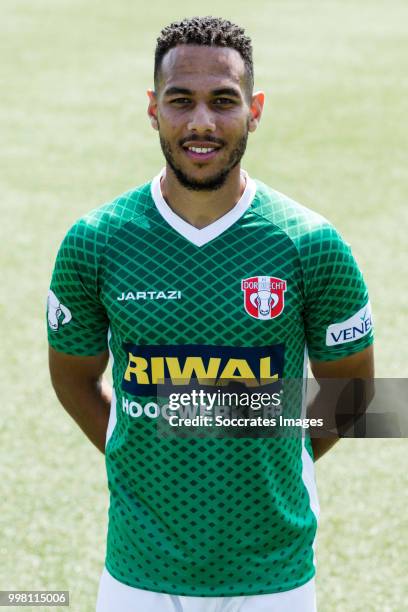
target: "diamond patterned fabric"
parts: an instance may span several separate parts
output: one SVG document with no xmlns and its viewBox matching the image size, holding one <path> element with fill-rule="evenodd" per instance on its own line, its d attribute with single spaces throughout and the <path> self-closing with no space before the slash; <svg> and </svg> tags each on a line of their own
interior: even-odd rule
<svg viewBox="0 0 408 612">
<path fill-rule="evenodd" d="M 372 342 L 372 334 L 338 346 L 326 346 L 326 326 L 349 318 L 368 302 L 366 285 L 348 246 L 326 220 L 258 181 L 255 198 L 241 218 L 222 234 L 199 248 L 164 222 L 151 196 L 150 182 L 83 216 L 68 232 L 59 250 L 51 284 L 53 297 L 49 301 L 48 320 L 58 321 L 48 329 L 51 347 L 71 355 L 95 355 L 107 349 L 109 327 L 116 398 L 116 425 L 105 450 L 110 497 L 109 522 L 106 564 L 110 573 L 121 582 L 139 588 L 182 595 L 213 596 L 249 595 L 277 592 L 301 586 L 314 575 L 313 549 L 317 520 L 311 508 L 311 494 L 303 479 L 302 439 L 276 438 L 164 438 L 157 435 L 157 423 L 148 415 L 134 417 L 124 409 L 126 402 L 136 402 L 143 406 L 158 399 L 150 395 L 134 396 L 122 388 L 129 357 L 125 345 L 163 347 L 164 361 L 167 347 L 186 347 L 186 358 L 191 347 L 225 347 L 234 358 L 234 349 L 283 346 L 283 378 L 302 378 L 305 346 L 313 359 L 334 360 L 361 350 Z M 241 280 L 262 275 L 286 280 L 283 313 L 267 320 L 253 318 L 245 310 Z M 65 321 L 62 305 L 70 311 L 73 319 Z"/>
</svg>

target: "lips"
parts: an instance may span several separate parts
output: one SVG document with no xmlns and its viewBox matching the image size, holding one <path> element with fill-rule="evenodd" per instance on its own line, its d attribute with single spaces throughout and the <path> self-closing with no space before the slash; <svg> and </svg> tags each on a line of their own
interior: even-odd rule
<svg viewBox="0 0 408 612">
<path fill-rule="evenodd" d="M 220 143 L 215 143 L 211 141 L 189 141 L 182 145 L 183 149 L 189 158 L 196 160 L 205 161 L 213 159 L 218 153 L 221 147 Z"/>
</svg>

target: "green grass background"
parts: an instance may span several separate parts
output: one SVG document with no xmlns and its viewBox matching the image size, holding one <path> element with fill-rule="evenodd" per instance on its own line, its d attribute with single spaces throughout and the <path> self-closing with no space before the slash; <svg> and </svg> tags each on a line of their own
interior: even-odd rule
<svg viewBox="0 0 408 612">
<path fill-rule="evenodd" d="M 2 59 L 0 177 L 1 197 L 2 337 L 3 359 L 1 368 L 0 561 L 0 589 L 69 589 L 72 612 L 92 612 L 103 561 L 108 499 L 103 460 L 58 405 L 48 381 L 44 316 L 45 299 L 56 250 L 68 226 L 81 214 L 156 174 L 162 163 L 158 141 L 147 120 L 145 91 L 151 84 L 154 42 L 160 28 L 170 21 L 191 14 L 213 14 L 228 17 L 244 25 L 255 43 L 256 87 L 266 90 L 267 102 L 262 125 L 250 140 L 244 166 L 250 173 L 327 216 L 351 243 L 368 283 L 375 312 L 377 376 L 406 378 L 408 349 L 405 334 L 408 295 L 406 266 L 407 190 L 406 154 L 408 130 L 406 121 L 408 4 L 404 0 L 286 1 L 223 1 L 152 3 L 64 0 L 1 0 L 0 50 Z M 407 609 L 407 445 L 405 440 L 342 440 L 316 467 L 322 512 L 318 544 L 318 599 L 320 612 L 402 611 Z"/>
</svg>

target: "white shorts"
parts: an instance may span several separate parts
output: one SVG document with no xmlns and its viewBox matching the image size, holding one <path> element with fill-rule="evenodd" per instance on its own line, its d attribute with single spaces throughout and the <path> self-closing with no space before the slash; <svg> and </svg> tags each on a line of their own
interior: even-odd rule
<svg viewBox="0 0 408 612">
<path fill-rule="evenodd" d="M 97 601 L 96 612 L 316 612 L 315 581 L 312 579 L 300 587 L 285 592 L 252 596 L 220 597 L 203 597 L 171 595 L 138 589 L 126 585 L 113 578 L 105 568 L 101 576 Z"/>
</svg>

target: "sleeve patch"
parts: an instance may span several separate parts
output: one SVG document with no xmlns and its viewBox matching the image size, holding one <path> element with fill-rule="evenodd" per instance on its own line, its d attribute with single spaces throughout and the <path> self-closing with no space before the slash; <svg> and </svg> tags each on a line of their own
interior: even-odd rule
<svg viewBox="0 0 408 612">
<path fill-rule="evenodd" d="M 71 311 L 65 306 L 61 303 L 55 293 L 50 289 L 48 293 L 47 308 L 47 312 L 48 322 L 50 329 L 54 331 L 58 331 L 60 325 L 66 325 L 71 321 L 72 317 Z"/>
<path fill-rule="evenodd" d="M 326 331 L 326 346 L 335 346 L 357 340 L 369 334 L 373 327 L 373 324 L 370 301 L 365 306 L 352 316 L 346 320 L 342 322 L 329 325 Z"/>
</svg>

